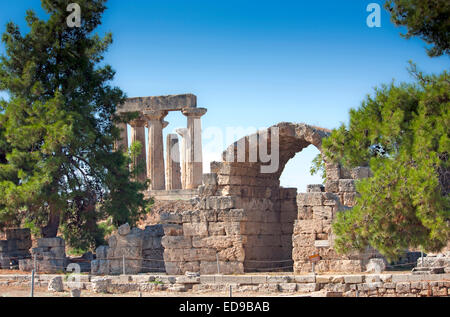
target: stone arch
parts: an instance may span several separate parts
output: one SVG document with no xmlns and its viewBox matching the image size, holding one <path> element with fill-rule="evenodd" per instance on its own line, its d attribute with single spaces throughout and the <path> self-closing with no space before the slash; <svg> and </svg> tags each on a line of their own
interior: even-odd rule
<svg viewBox="0 0 450 317">
<path fill-rule="evenodd" d="M 279 179 L 288 161 L 305 148 L 312 144 L 322 153 L 322 139 L 330 134 L 330 130 L 309 125 L 302 123 L 294 123 L 282 122 L 258 133 L 244 137 L 231 145 L 222 153 L 222 163 L 213 162 L 211 165 L 211 171 L 218 174 L 218 194 L 226 196 L 231 195 L 237 195 L 241 197 L 261 197 L 276 196 L 280 185 Z M 267 165 L 266 163 L 261 161 L 260 157 L 261 134 L 267 133 L 267 141 L 269 150 L 271 150 L 272 135 L 271 132 L 278 129 L 279 149 L 279 164 L 277 170 L 271 173 L 267 173 L 261 172 L 261 167 Z M 256 160 L 254 153 L 258 153 Z M 274 191 L 269 193 L 269 189 Z M 251 153 L 253 150 L 253 158 Z"/>
<path fill-rule="evenodd" d="M 212 162 L 211 171 L 217 174 L 217 195 L 224 196 L 233 196 L 237 198 L 245 216 L 240 226 L 245 254 L 244 271 L 263 271 L 288 269 L 294 266 L 292 254 L 294 229 L 298 216 L 297 189 L 280 187 L 280 177 L 288 161 L 305 148 L 312 144 L 321 152 L 322 148 L 322 139 L 330 134 L 329 130 L 301 123 L 292 123 L 282 122 L 267 129 L 241 139 L 229 146 L 223 153 L 221 163 Z M 263 172 L 263 166 L 267 166 L 267 160 L 262 160 L 267 145 L 268 153 L 278 156 L 278 167 L 271 172 Z M 327 165 L 331 174 L 333 165 Z"/>
</svg>

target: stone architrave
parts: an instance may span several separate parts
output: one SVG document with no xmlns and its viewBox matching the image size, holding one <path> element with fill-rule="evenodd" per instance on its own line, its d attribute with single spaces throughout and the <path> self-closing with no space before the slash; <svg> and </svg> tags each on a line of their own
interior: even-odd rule
<svg viewBox="0 0 450 317">
<path fill-rule="evenodd" d="M 148 110 L 144 110 L 142 113 L 147 120 L 148 134 L 148 152 L 147 171 L 147 175 L 150 180 L 150 190 L 165 190 L 165 170 L 164 166 L 163 131 L 164 125 L 163 118 L 167 115 L 168 111 Z"/>
<path fill-rule="evenodd" d="M 181 169 L 181 180 L 182 188 L 186 190 L 186 144 L 188 136 L 188 129 L 186 128 L 178 128 L 180 129 L 176 129 L 176 131 L 181 137 L 180 161 Z"/>
<path fill-rule="evenodd" d="M 128 137 L 127 124 L 125 123 L 119 123 L 115 125 L 120 129 L 120 134 L 119 139 L 115 141 L 114 146 L 114 147 L 116 151 L 120 149 L 121 150 L 125 152 L 127 151 L 128 147 Z"/>
<path fill-rule="evenodd" d="M 145 137 L 145 120 L 141 118 L 138 118 L 130 121 L 131 131 L 131 144 L 139 140 L 142 146 L 140 154 L 137 157 L 135 162 L 133 162 L 133 166 L 137 166 L 139 164 L 140 171 L 137 176 L 137 180 L 141 182 L 145 182 L 147 175 L 146 166 L 145 161 L 146 163 Z"/>
<path fill-rule="evenodd" d="M 186 144 L 186 189 L 194 189 L 202 184 L 203 164 L 202 151 L 201 120 L 200 118 L 207 112 L 207 108 L 186 108 L 181 111 L 187 118 L 187 124 L 188 136 Z"/>
<path fill-rule="evenodd" d="M 166 190 L 181 189 L 181 183 L 180 162 L 180 156 L 178 136 L 175 134 L 168 134 L 166 141 Z"/>
</svg>

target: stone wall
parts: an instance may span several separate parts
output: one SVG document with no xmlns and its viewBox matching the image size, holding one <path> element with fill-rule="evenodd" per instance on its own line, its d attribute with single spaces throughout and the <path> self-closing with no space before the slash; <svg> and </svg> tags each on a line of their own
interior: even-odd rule
<svg viewBox="0 0 450 317">
<path fill-rule="evenodd" d="M 213 196 L 208 196 L 199 199 L 196 210 L 179 213 L 168 213 L 161 215 L 161 220 L 170 230 L 165 230 L 165 235 L 162 239 L 162 245 L 164 249 L 164 257 L 167 274 L 183 274 L 187 272 L 200 272 L 200 274 L 211 274 L 218 273 L 227 274 L 240 273 L 244 272 L 243 263 L 245 255 L 244 249 L 245 237 L 241 235 L 241 226 L 245 217 L 244 210 L 238 209 L 240 205 L 239 199 L 235 197 Z"/>
<path fill-rule="evenodd" d="M 101 274 L 121 274 L 124 272 L 127 274 L 132 274 L 148 272 L 165 272 L 163 257 L 163 250 L 161 240 L 165 230 L 171 230 L 162 225 L 147 226 L 144 230 L 137 228 L 132 228 L 127 224 L 120 226 L 117 233 L 108 238 L 108 246 L 101 246 L 96 249 L 96 260 L 91 261 L 91 273 L 96 275 Z"/>
<path fill-rule="evenodd" d="M 24 229 L 18 228 L 13 228 L 9 229 L 6 229 L 5 236 L 6 234 L 6 240 L 0 240 L 0 268 L 6 269 L 10 269 L 12 265 L 17 265 L 18 261 L 22 259 L 29 258 L 30 254 L 29 250 L 32 246 L 31 235 L 30 230 L 25 228 Z"/>
<path fill-rule="evenodd" d="M 57 273 L 64 272 L 68 262 L 65 252 L 65 240 L 59 237 L 55 237 L 53 238 L 41 238 L 37 240 L 37 247 L 32 249 L 31 259 L 19 260 L 19 269 L 23 271 L 31 271 L 35 267 L 37 272 L 52 273 Z"/>
</svg>

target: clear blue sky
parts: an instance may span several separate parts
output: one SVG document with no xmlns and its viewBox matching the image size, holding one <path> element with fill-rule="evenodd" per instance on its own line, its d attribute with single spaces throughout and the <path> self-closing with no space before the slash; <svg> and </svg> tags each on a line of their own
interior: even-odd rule
<svg viewBox="0 0 450 317">
<path fill-rule="evenodd" d="M 248 127 L 263 128 L 282 121 L 303 122 L 332 129 L 348 119 L 348 109 L 358 107 L 362 99 L 378 85 L 392 80 L 409 82 L 410 78 L 406 70 L 408 60 L 413 60 L 425 72 L 438 72 L 450 66 L 448 57 L 430 59 L 426 54 L 424 42 L 419 39 L 406 40 L 398 34 L 403 30 L 393 26 L 383 8 L 380 28 L 368 28 L 366 6 L 373 2 L 382 5 L 384 1 L 299 1 L 229 0 L 225 1 L 199 0 L 132 0 L 109 0 L 99 33 L 112 31 L 114 41 L 105 58 L 117 72 L 114 84 L 121 87 L 129 97 L 186 93 L 195 93 L 198 97 L 199 106 L 208 108 L 208 112 L 203 118 L 203 126 L 206 132 L 221 129 L 225 135 L 226 129 L 237 131 L 236 138 L 242 136 L 236 126 L 244 131 Z M 310 147 L 291 160 L 282 176 L 282 185 L 299 187 L 302 191 L 306 184 L 320 182 L 320 177 L 309 177 L 309 165 L 317 150 Z M 0 0 L 0 25 L 2 32 L 7 21 L 12 20 L 21 26 L 22 31 L 26 31 L 24 18 L 25 10 L 32 7 L 42 17 L 39 0 Z M 212 143 L 207 133 L 204 137 L 205 159 L 219 159 L 220 152 L 228 142 L 224 139 L 222 144 Z M 171 113 L 166 120 L 170 122 L 167 132 L 186 125 L 185 119 L 180 113 Z M 2 43 L 0 53 L 5 51 Z"/>
</svg>

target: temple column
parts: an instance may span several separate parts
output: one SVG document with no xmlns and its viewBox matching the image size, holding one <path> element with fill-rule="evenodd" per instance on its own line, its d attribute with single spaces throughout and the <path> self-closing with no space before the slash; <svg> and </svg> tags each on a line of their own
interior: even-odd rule
<svg viewBox="0 0 450 317">
<path fill-rule="evenodd" d="M 150 179 L 150 190 L 165 190 L 165 176 L 164 161 L 163 138 L 163 131 L 164 125 L 163 118 L 167 115 L 167 111 L 148 110 L 144 110 L 142 115 L 147 119 L 148 135 L 148 150 L 147 173 L 148 179 Z"/>
<path fill-rule="evenodd" d="M 132 169 L 137 168 L 138 170 L 136 179 L 140 182 L 145 182 L 147 177 L 146 178 L 147 173 L 146 168 L 146 160 L 145 137 L 145 121 L 141 118 L 130 121 L 131 129 L 131 144 L 137 141 L 139 141 L 141 145 L 141 151 L 137 156 L 132 163 Z"/>
<path fill-rule="evenodd" d="M 116 151 L 121 150 L 125 153 L 128 149 L 128 136 L 127 125 L 128 124 L 120 122 L 122 123 L 117 123 L 116 126 L 120 131 L 119 139 L 117 139 L 114 143 L 114 148 Z"/>
<path fill-rule="evenodd" d="M 187 138 L 185 138 L 186 155 L 185 158 L 186 165 L 185 170 L 186 172 L 185 185 L 187 189 L 194 189 L 202 184 L 203 164 L 202 151 L 201 120 L 200 118 L 206 113 L 207 109 L 203 108 L 186 108 L 181 111 L 187 118 Z"/>
<path fill-rule="evenodd" d="M 181 189 L 181 183 L 180 162 L 180 156 L 178 136 L 175 134 L 168 134 L 166 141 L 166 190 Z"/>
<path fill-rule="evenodd" d="M 188 136 L 188 129 L 186 128 L 178 128 L 180 129 L 176 129 L 176 131 L 181 137 L 180 155 L 181 175 L 181 180 L 182 188 L 186 190 L 186 139 Z"/>
</svg>

